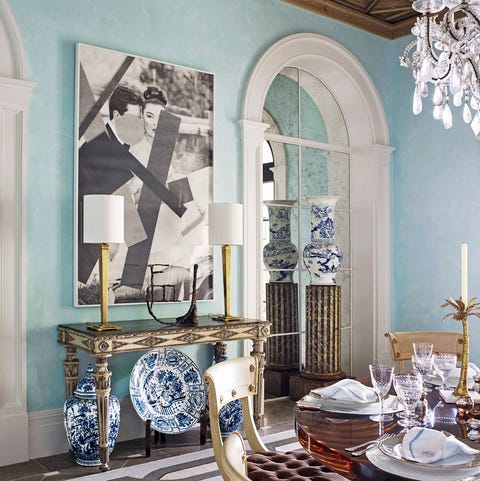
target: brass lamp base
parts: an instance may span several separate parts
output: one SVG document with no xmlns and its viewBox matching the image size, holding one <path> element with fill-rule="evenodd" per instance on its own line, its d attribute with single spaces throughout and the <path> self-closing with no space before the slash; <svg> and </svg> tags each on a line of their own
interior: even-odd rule
<svg viewBox="0 0 480 481">
<path fill-rule="evenodd" d="M 212 318 L 213 320 L 221 322 L 238 321 L 243 321 L 244 318 L 242 317 L 227 315 L 216 315 L 212 316 Z"/>
<path fill-rule="evenodd" d="M 108 271 L 109 251 L 109 247 L 108 243 L 103 243 L 99 245 L 99 263 L 100 285 L 100 297 L 101 317 L 100 315 L 101 322 L 100 324 L 88 323 L 86 325 L 87 329 L 98 331 L 122 330 L 121 328 L 108 323 L 107 317 L 108 309 Z"/>
<path fill-rule="evenodd" d="M 95 324 L 91 323 L 87 323 L 86 325 L 87 329 L 93 330 L 96 331 L 106 331 L 117 330 L 121 331 L 122 329 L 123 328 L 107 323 Z"/>
</svg>

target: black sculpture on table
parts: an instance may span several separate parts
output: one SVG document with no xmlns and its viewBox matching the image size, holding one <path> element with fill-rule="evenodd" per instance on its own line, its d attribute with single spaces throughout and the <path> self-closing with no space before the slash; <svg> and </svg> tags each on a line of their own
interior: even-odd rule
<svg viewBox="0 0 480 481">
<path fill-rule="evenodd" d="M 156 316 L 152 310 L 154 302 L 154 288 L 157 287 L 164 289 L 168 287 L 175 289 L 175 286 L 171 285 L 156 285 L 154 282 L 154 276 L 157 272 L 154 269 L 157 264 L 149 265 L 151 276 L 150 274 L 151 282 L 146 291 L 146 303 L 149 314 L 158 322 L 164 324 L 195 326 L 197 325 L 197 317 L 196 294 L 196 287 L 198 264 L 194 264 L 193 282 L 192 295 L 190 308 L 185 315 L 178 317 L 174 323 L 163 321 Z"/>
<path fill-rule="evenodd" d="M 197 317 L 196 294 L 196 282 L 197 278 L 198 264 L 194 264 L 193 282 L 192 293 L 191 304 L 189 309 L 186 314 L 177 318 L 175 324 L 178 325 L 197 325 Z"/>
</svg>

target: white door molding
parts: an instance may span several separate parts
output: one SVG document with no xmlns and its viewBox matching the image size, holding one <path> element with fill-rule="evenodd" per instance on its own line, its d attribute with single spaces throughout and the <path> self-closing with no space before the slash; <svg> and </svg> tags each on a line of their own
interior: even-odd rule
<svg viewBox="0 0 480 481">
<path fill-rule="evenodd" d="M 27 409 L 26 365 L 25 275 L 25 224 L 26 138 L 28 106 L 33 83 L 23 80 L 25 65 L 22 43 L 9 8 L 5 0 L 0 0 L 0 85 L 0 284 L 0 444 L 3 448 L 0 452 L 0 466 L 29 460 L 29 423 Z"/>
<path fill-rule="evenodd" d="M 352 298 L 352 375 L 364 375 L 368 369 L 368 362 L 382 354 L 385 341 L 382 333 L 390 327 L 390 274 L 391 270 L 390 247 L 390 185 L 389 166 L 391 151 L 388 127 L 382 103 L 375 86 L 366 71 L 355 56 L 335 41 L 317 34 L 301 33 L 284 38 L 268 49 L 255 66 L 248 83 L 245 95 L 242 124 L 243 128 L 244 204 L 245 213 L 244 266 L 244 316 L 258 317 L 260 313 L 259 299 L 262 261 L 260 228 L 261 224 L 261 168 L 263 133 L 267 126 L 261 122 L 264 101 L 271 83 L 279 72 L 287 66 L 303 69 L 315 76 L 325 84 L 340 105 L 348 130 L 351 152 L 351 192 Z"/>
</svg>

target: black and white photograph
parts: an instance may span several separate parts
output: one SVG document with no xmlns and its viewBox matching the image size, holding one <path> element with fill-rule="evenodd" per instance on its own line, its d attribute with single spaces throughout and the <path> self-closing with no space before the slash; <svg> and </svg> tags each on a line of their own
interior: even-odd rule
<svg viewBox="0 0 480 481">
<path fill-rule="evenodd" d="M 110 304 L 144 303 L 147 288 L 154 284 L 154 302 L 188 301 L 191 295 L 194 265 L 198 263 L 196 300 L 213 300 L 213 252 L 208 243 L 206 214 L 213 197 L 213 115 L 214 75 L 190 68 L 83 44 L 77 44 L 76 111 L 76 172 L 75 187 L 76 237 L 75 306 L 99 304 L 99 285 L 98 244 L 83 243 L 83 196 L 93 194 L 121 195 L 124 199 L 125 243 L 110 245 L 108 298 Z"/>
</svg>

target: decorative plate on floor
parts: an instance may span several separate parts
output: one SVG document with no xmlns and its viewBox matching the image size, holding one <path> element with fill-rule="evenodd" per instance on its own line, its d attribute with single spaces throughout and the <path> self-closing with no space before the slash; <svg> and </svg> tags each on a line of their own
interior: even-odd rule
<svg viewBox="0 0 480 481">
<path fill-rule="evenodd" d="M 131 372 L 129 389 L 132 402 L 137 413 L 144 421 L 151 420 L 152 427 L 157 431 L 169 434 L 179 433 L 189 429 L 198 422 L 206 402 L 206 393 L 204 384 L 198 368 L 191 358 L 179 351 L 170 348 L 150 350 L 137 361 Z"/>
</svg>

